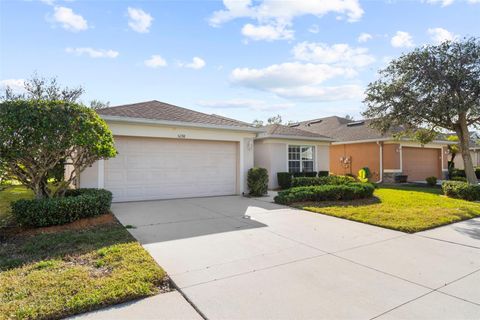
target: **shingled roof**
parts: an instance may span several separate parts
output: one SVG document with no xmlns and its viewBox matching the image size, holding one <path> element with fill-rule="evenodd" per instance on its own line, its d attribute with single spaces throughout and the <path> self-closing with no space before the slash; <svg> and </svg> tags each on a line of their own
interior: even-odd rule
<svg viewBox="0 0 480 320">
<path fill-rule="evenodd" d="M 154 100 L 150 101 L 104 108 L 97 111 L 100 115 L 141 119 L 169 121 L 210 125 L 219 126 L 244 127 L 248 127 L 255 128 L 250 124 L 236 120 L 212 114 L 207 114 L 162 102 Z"/>
<path fill-rule="evenodd" d="M 364 120 L 356 121 L 336 116 L 321 118 L 297 123 L 292 125 L 295 128 L 323 135 L 327 135 L 338 141 L 354 141 L 365 140 L 382 139 L 392 137 L 393 133 L 388 133 L 384 135 L 380 134 L 377 130 L 370 128 L 370 120 Z"/>
<path fill-rule="evenodd" d="M 265 126 L 265 132 L 258 135 L 258 139 L 267 138 L 285 138 L 304 139 L 313 140 L 328 141 L 332 141 L 333 139 L 327 136 L 293 127 L 283 125 L 279 124 L 273 124 Z"/>
</svg>

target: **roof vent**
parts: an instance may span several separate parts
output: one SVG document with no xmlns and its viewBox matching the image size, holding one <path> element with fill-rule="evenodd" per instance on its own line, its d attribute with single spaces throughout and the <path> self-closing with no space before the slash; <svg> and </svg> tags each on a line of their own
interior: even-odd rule
<svg viewBox="0 0 480 320">
<path fill-rule="evenodd" d="M 355 122 L 351 122 L 347 124 L 348 127 L 357 126 L 363 125 L 366 122 L 364 121 L 353 121 Z"/>
<path fill-rule="evenodd" d="M 312 126 L 310 125 L 320 123 L 324 120 L 321 119 L 317 120 L 315 120 L 308 123 L 307 126 Z"/>
</svg>

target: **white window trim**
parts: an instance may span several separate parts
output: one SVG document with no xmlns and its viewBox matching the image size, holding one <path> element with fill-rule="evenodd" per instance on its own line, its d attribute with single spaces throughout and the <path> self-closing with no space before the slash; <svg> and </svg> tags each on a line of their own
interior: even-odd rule
<svg viewBox="0 0 480 320">
<path fill-rule="evenodd" d="M 286 172 L 290 172 L 289 169 L 289 160 L 290 162 L 289 155 L 289 148 L 292 147 L 301 147 L 299 148 L 306 147 L 311 147 L 313 148 L 312 152 L 313 158 L 313 166 L 314 172 L 317 168 L 316 146 L 315 145 L 299 144 L 287 144 L 286 149 L 286 157 L 287 161 L 286 164 Z M 301 159 L 299 160 L 300 164 L 300 172 L 304 172 L 302 170 L 302 161 Z"/>
</svg>

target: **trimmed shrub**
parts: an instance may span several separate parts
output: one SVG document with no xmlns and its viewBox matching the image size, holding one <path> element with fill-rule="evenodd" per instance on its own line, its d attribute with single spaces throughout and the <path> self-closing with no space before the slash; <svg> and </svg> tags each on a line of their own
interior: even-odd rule
<svg viewBox="0 0 480 320">
<path fill-rule="evenodd" d="M 456 176 L 458 177 L 452 177 L 451 176 L 450 181 L 458 181 L 467 182 L 467 178 L 466 177 L 462 177 Z"/>
<path fill-rule="evenodd" d="M 333 175 L 325 177 L 294 177 L 292 180 L 292 187 L 308 186 L 325 185 L 340 185 L 352 183 L 357 181 L 353 177 L 345 176 L 338 176 Z"/>
<path fill-rule="evenodd" d="M 462 169 L 450 168 L 449 171 L 449 175 L 450 179 L 458 177 L 466 177 L 465 171 Z"/>
<path fill-rule="evenodd" d="M 432 177 L 428 177 L 427 176 L 426 181 L 429 186 L 436 186 L 437 182 L 437 178 L 434 176 L 430 176 Z"/>
<path fill-rule="evenodd" d="M 292 174 L 288 172 L 279 172 L 278 171 L 277 176 L 278 183 L 281 189 L 287 189 L 291 187 L 292 179 Z"/>
<path fill-rule="evenodd" d="M 305 175 L 303 176 L 308 177 L 315 177 L 317 176 L 317 172 L 315 171 L 311 171 L 313 172 L 304 172 Z"/>
<path fill-rule="evenodd" d="M 369 183 L 349 183 L 351 184 L 335 185 L 321 185 L 315 186 L 297 187 L 282 191 L 274 198 L 275 203 L 284 204 L 290 204 L 295 202 L 312 201 L 326 201 L 349 200 L 359 199 L 371 197 L 374 191 L 374 186 Z"/>
<path fill-rule="evenodd" d="M 291 174 L 294 176 L 292 177 L 305 177 L 305 172 L 295 172 Z"/>
<path fill-rule="evenodd" d="M 247 183 L 250 196 L 261 196 L 266 194 L 268 190 L 268 171 L 264 168 L 255 167 L 250 169 L 249 169 L 247 177 Z"/>
<path fill-rule="evenodd" d="M 480 185 L 473 185 L 466 182 L 458 181 L 444 181 L 442 184 L 442 190 L 445 195 L 450 197 L 455 198 L 471 201 L 480 201 Z"/>
<path fill-rule="evenodd" d="M 480 180 L 480 167 L 475 167 L 475 174 L 478 180 L 479 178 Z"/>
<path fill-rule="evenodd" d="M 318 173 L 318 177 L 325 177 L 329 176 L 329 171 L 319 171 Z"/>
<path fill-rule="evenodd" d="M 17 222 L 24 226 L 41 227 L 64 224 L 84 218 L 109 213 L 112 199 L 112 193 L 104 189 L 77 189 L 73 190 L 67 190 L 64 197 L 24 200 L 19 200 L 12 203 L 12 212 Z"/>
</svg>

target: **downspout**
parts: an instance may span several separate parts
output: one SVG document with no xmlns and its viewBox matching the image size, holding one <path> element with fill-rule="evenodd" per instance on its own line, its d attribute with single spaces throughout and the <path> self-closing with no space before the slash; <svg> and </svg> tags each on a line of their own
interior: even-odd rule
<svg viewBox="0 0 480 320">
<path fill-rule="evenodd" d="M 380 170 L 379 175 L 380 179 L 375 183 L 382 183 L 383 179 L 383 144 L 379 141 L 377 141 L 377 145 L 379 145 L 379 162 Z"/>
</svg>

